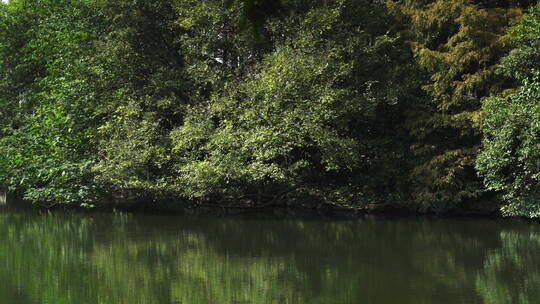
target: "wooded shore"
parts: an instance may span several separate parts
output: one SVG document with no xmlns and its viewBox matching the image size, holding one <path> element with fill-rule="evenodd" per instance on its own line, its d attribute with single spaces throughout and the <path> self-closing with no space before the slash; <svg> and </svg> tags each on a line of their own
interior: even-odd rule
<svg viewBox="0 0 540 304">
<path fill-rule="evenodd" d="M 387 1 L 353 0 L 310 1 L 300 0 L 156 0 L 13 0 L 0 3 L 0 188 L 45 208 L 102 206 L 106 201 L 172 202 L 202 210 L 204 206 L 223 210 L 280 209 L 348 210 L 353 213 L 397 209 L 436 214 L 492 210 L 504 216 L 540 217 L 540 2 L 524 0 L 403 0 Z M 158 209 L 162 204 L 143 203 Z"/>
</svg>

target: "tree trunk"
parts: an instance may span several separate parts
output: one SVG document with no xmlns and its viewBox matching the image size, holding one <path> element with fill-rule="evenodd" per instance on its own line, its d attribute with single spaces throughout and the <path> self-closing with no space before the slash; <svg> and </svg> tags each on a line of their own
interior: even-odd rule
<svg viewBox="0 0 540 304">
<path fill-rule="evenodd" d="M 1 188 L 0 189 L 0 205 L 6 205 L 7 203 L 7 192 L 5 191 Z"/>
</svg>

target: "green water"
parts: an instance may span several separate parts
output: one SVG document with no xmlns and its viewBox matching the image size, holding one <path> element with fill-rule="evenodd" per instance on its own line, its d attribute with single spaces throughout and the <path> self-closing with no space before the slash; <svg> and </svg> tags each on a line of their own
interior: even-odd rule
<svg viewBox="0 0 540 304">
<path fill-rule="evenodd" d="M 169 304 L 288 303 L 295 304 L 372 303 L 376 304 L 539 303 L 540 295 L 540 224 L 507 220 L 503 221 L 474 219 L 456 220 L 417 218 L 385 219 L 366 218 L 348 221 L 218 218 L 197 218 L 123 215 L 119 214 L 99 215 L 62 214 L 44 215 L 0 209 L 0 302 L 7 304 L 53 304 L 74 303 L 149 304 L 156 303 Z"/>
</svg>

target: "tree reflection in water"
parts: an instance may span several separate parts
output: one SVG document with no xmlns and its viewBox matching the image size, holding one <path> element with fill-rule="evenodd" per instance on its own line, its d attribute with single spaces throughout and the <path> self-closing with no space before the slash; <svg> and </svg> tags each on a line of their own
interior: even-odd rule
<svg viewBox="0 0 540 304">
<path fill-rule="evenodd" d="M 395 303 L 396 299 L 401 303 L 531 303 L 540 296 L 539 256 L 540 232 L 534 225 L 510 221 L 478 220 L 442 220 L 410 218 L 385 220 L 368 218 L 347 221 L 191 218 L 120 215 L 42 215 L 4 211 L 0 216 L 0 295 L 10 303 L 26 304 L 101 303 L 187 304 L 212 303 L 373 303 L 378 304 Z"/>
</svg>

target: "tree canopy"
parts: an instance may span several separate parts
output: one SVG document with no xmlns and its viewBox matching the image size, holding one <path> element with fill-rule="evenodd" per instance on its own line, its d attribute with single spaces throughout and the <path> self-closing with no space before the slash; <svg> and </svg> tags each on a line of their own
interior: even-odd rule
<svg viewBox="0 0 540 304">
<path fill-rule="evenodd" d="M 472 208 L 480 201 L 508 215 L 539 215 L 539 95 L 540 48 L 539 5 L 528 1 L 419 0 L 390 1 L 350 0 L 309 1 L 303 0 L 210 0 L 206 1 L 168 0 L 153 2 L 138 0 L 14 0 L 0 4 L 0 186 L 35 202 L 90 204 L 117 197 L 148 199 L 173 199 L 220 204 L 239 203 L 248 205 L 295 204 L 318 201 L 355 206 L 390 203 L 424 211 L 440 212 Z"/>
</svg>

